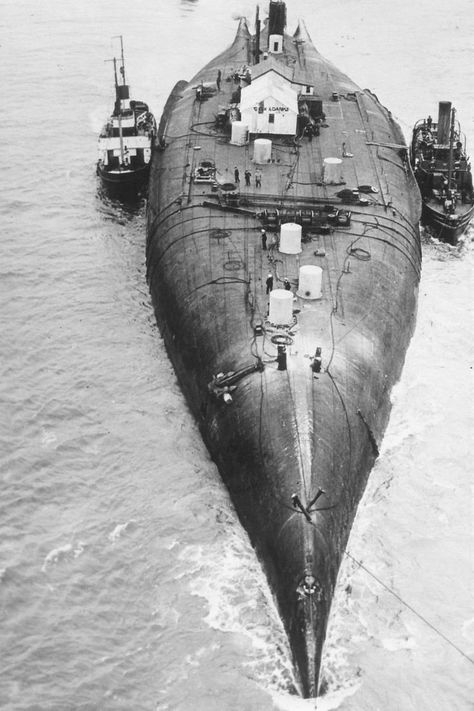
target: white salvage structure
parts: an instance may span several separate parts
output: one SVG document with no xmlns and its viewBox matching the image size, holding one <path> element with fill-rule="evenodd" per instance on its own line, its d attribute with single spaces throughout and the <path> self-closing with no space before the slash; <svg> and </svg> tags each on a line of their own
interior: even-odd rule
<svg viewBox="0 0 474 711">
<path fill-rule="evenodd" d="M 274 70 L 270 70 L 261 75 L 254 78 L 251 84 L 242 88 L 240 104 L 241 119 L 249 128 L 250 133 L 259 134 L 295 135 L 298 115 L 298 97 L 290 82 Z"/>
</svg>

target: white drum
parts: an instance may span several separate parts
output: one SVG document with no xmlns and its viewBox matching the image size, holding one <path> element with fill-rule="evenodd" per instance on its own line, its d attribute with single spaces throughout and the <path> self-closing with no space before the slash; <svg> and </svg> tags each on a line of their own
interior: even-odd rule
<svg viewBox="0 0 474 711">
<path fill-rule="evenodd" d="M 305 265 L 299 268 L 299 281 L 297 293 L 297 296 L 306 299 L 320 299 L 322 295 L 322 268 L 315 265 Z"/>
<path fill-rule="evenodd" d="M 340 184 L 342 181 L 342 160 L 338 158 L 330 157 L 324 159 L 323 164 L 323 182 L 327 184 Z"/>
<path fill-rule="evenodd" d="M 230 144 L 237 145 L 241 146 L 246 144 L 248 140 L 248 125 L 241 121 L 234 121 L 231 126 L 231 139 Z"/>
<path fill-rule="evenodd" d="M 302 250 L 301 243 L 302 229 L 301 225 L 294 223 L 282 223 L 280 230 L 280 237 L 279 252 L 287 254 L 299 254 Z"/>
<path fill-rule="evenodd" d="M 291 291 L 284 289 L 275 289 L 270 292 L 269 320 L 272 324 L 279 325 L 291 325 L 293 318 L 293 294 Z"/>
<path fill-rule="evenodd" d="M 254 152 L 253 159 L 255 163 L 260 164 L 265 164 L 271 161 L 272 141 L 268 139 L 255 139 L 254 144 Z"/>
</svg>

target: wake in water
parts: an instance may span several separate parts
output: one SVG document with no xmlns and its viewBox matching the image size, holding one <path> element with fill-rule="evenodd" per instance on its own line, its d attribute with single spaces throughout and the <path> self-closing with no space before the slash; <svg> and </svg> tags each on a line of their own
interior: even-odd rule
<svg viewBox="0 0 474 711">
<path fill-rule="evenodd" d="M 446 333 L 446 321 L 459 309 L 473 308 L 465 300 L 468 275 L 472 274 L 473 250 L 470 238 L 460 248 L 437 243 L 427 236 L 418 325 L 401 380 L 392 393 L 393 412 L 380 455 L 359 508 L 335 594 L 322 667 L 322 696 L 316 700 L 303 700 L 294 696 L 296 682 L 293 676 L 288 645 L 269 591 L 250 548 L 246 547 L 243 555 L 241 535 L 234 530 L 231 538 L 206 551 L 198 546 L 186 550 L 185 557 L 195 574 L 191 584 L 193 593 L 205 597 L 209 610 L 205 620 L 212 628 L 247 639 L 245 653 L 252 678 L 268 692 L 276 708 L 288 711 L 351 709 L 362 702 L 364 709 L 375 709 L 388 702 L 374 678 L 391 668 L 396 675 L 401 668 L 408 679 L 406 692 L 399 692 L 401 708 L 419 710 L 426 691 L 413 680 L 420 675 L 432 676 L 438 655 L 451 660 L 462 676 L 469 673 L 474 645 L 472 619 L 462 619 L 458 635 L 444 619 L 450 593 L 443 572 L 450 547 L 444 552 L 439 537 L 439 517 L 448 522 L 459 516 L 459 499 L 464 498 L 468 472 L 461 447 L 450 463 L 464 484 L 454 497 L 439 498 L 440 488 L 452 479 L 444 470 L 445 460 L 438 457 L 440 434 L 447 444 L 455 441 L 455 423 L 462 409 L 455 393 L 464 385 L 469 356 L 464 333 L 454 341 L 452 330 Z M 429 584 L 433 574 L 431 548 L 436 552 L 436 574 L 441 578 L 436 587 Z M 439 385 L 448 348 L 451 364 L 456 363 Z M 437 349 L 426 351 L 427 342 L 437 343 Z M 417 590 L 412 585 L 414 573 L 420 583 Z M 467 516 L 463 523 L 467 532 L 470 523 Z M 469 608 L 465 599 L 464 615 Z"/>
</svg>

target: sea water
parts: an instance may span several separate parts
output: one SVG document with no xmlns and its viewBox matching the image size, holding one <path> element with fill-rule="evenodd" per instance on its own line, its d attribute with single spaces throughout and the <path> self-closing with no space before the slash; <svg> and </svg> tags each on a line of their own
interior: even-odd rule
<svg viewBox="0 0 474 711">
<path fill-rule="evenodd" d="M 133 96 L 147 101 L 158 118 L 174 82 L 188 78 L 232 41 L 240 14 L 252 20 L 256 6 L 248 0 L 93 1 L 3 0 L 0 14 L 2 67 L 0 117 L 2 128 L 0 306 L 1 401 L 0 594 L 0 708 L 8 710 L 263 711 L 267 709 L 369 711 L 467 711 L 474 697 L 473 512 L 471 481 L 473 411 L 473 230 L 460 249 L 425 240 L 418 321 L 400 384 L 394 389 L 392 418 L 354 527 L 335 596 L 323 666 L 326 694 L 317 702 L 296 697 L 288 647 L 266 580 L 183 399 L 155 324 L 145 277 L 145 205 L 125 209 L 100 197 L 95 170 L 97 134 L 113 103 L 112 58 L 122 33 Z M 474 15 L 469 0 L 454 0 L 448 5 L 426 0 L 340 0 L 330 3 L 296 0 L 287 4 L 290 30 L 301 15 L 318 49 L 361 86 L 371 88 L 399 120 L 408 140 L 412 123 L 430 113 L 435 117 L 438 100 L 452 100 L 474 151 L 474 53 L 472 42 Z"/>
</svg>

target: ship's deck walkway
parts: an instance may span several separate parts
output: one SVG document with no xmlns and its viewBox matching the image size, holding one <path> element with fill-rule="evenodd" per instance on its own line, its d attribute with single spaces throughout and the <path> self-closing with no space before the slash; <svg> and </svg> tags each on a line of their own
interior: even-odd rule
<svg viewBox="0 0 474 711">
<path fill-rule="evenodd" d="M 217 181 L 221 183 L 235 183 L 235 169 L 239 172 L 240 181 L 235 185 L 242 195 L 257 191 L 279 196 L 283 200 L 288 198 L 323 200 L 334 199 L 339 191 L 345 188 L 353 190 L 362 185 L 373 186 L 377 192 L 377 200 L 384 205 L 391 205 L 397 197 L 391 194 L 389 185 L 383 171 L 383 161 L 375 160 L 375 155 L 384 158 L 404 170 L 404 165 L 392 135 L 384 136 L 383 146 L 380 137 L 376 141 L 366 119 L 366 97 L 362 95 L 346 99 L 342 96 L 338 102 L 326 101 L 323 105 L 326 118 L 319 135 L 310 139 L 306 137 L 295 141 L 292 136 L 264 136 L 272 140 L 271 160 L 266 164 L 256 165 L 253 159 L 253 139 L 260 137 L 252 134 L 250 143 L 240 146 L 231 144 L 228 136 L 218 130 L 213 122 L 202 121 L 204 109 L 206 116 L 217 114 L 220 104 L 232 98 L 228 88 L 205 101 L 203 106 L 200 102 L 195 102 L 193 118 L 188 137 L 189 169 L 183 179 L 183 191 L 189 201 L 206 191 L 202 183 L 193 184 L 194 170 L 203 159 L 215 162 Z M 341 163 L 329 183 L 325 180 L 323 163 L 326 158 L 340 158 Z M 258 168 L 261 172 L 261 187 L 255 186 L 255 173 Z M 251 174 L 251 183 L 247 187 L 244 177 L 246 170 Z"/>
</svg>

